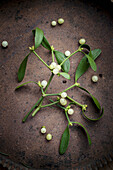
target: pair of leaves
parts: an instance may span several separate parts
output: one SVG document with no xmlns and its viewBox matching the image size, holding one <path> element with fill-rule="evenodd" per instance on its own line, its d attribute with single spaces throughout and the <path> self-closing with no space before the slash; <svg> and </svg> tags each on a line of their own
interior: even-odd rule
<svg viewBox="0 0 113 170">
<path fill-rule="evenodd" d="M 28 56 L 32 53 L 30 52 L 24 59 L 20 65 L 18 72 L 18 80 L 20 83 L 23 79 L 25 74 L 28 58 Z M 42 42 L 44 35 L 43 31 L 37 27 L 36 30 L 34 30 L 32 31 L 34 36 L 35 36 L 35 49 L 39 47 Z"/>
<path fill-rule="evenodd" d="M 51 50 L 51 47 L 45 36 L 43 34 L 43 38 L 41 42 L 41 45 L 45 48 L 49 50 Z M 32 30 L 33 35 L 35 38 L 35 30 Z"/>
<path fill-rule="evenodd" d="M 68 147 L 70 138 L 69 125 L 68 125 L 64 131 L 64 133 L 63 133 L 61 138 L 59 152 L 61 155 L 65 153 Z M 89 145 L 91 145 L 91 139 L 89 134 L 86 129 L 81 123 L 77 122 L 73 122 L 71 123 L 76 124 L 80 126 L 81 128 L 82 126 L 82 128 L 85 132 L 86 133 Z"/>
<path fill-rule="evenodd" d="M 102 108 L 102 113 L 101 111 L 101 107 L 99 102 L 89 91 L 84 88 L 80 86 L 78 86 L 80 89 L 88 93 L 91 97 L 94 103 L 98 109 L 101 113 L 99 118 L 96 119 L 88 118 L 85 114 L 83 110 L 83 114 L 84 116 L 87 120 L 96 121 L 102 118 L 102 117 L 104 113 L 104 108 Z"/>
<path fill-rule="evenodd" d="M 54 51 L 57 62 L 59 65 L 66 59 L 66 56 L 62 53 L 58 51 Z M 70 63 L 69 59 L 67 60 L 66 60 L 62 66 L 61 66 L 63 71 L 67 73 L 69 72 L 70 68 Z"/>
<path fill-rule="evenodd" d="M 75 82 L 77 82 L 77 81 L 88 69 L 90 65 L 91 61 L 90 62 L 91 58 L 91 57 L 90 57 L 89 62 L 88 64 L 87 58 L 89 57 L 89 54 L 87 56 L 85 55 L 81 60 L 76 70 L 75 77 Z M 91 56 L 92 54 L 92 59 L 94 60 L 101 54 L 101 50 L 100 49 L 96 49 L 94 50 L 90 52 L 89 51 L 90 55 Z"/>
</svg>

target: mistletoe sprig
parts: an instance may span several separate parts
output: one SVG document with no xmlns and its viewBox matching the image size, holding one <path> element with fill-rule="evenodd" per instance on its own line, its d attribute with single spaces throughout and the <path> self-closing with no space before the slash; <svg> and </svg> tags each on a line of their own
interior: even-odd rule
<svg viewBox="0 0 113 170">
<path fill-rule="evenodd" d="M 72 114 L 73 113 L 73 109 L 71 109 L 72 104 L 73 105 L 78 106 L 81 108 L 82 114 L 83 117 L 90 121 L 96 121 L 100 119 L 103 116 L 104 110 L 100 105 L 97 99 L 87 90 L 78 83 L 78 80 L 88 69 L 90 66 L 95 72 L 97 68 L 95 61 L 96 58 L 101 54 L 101 50 L 99 49 L 95 49 L 91 51 L 91 50 L 90 46 L 86 44 L 80 45 L 78 49 L 71 54 L 71 55 L 67 57 L 61 52 L 55 50 L 53 46 L 51 46 L 44 35 L 43 31 L 39 28 L 37 27 L 36 29 L 31 32 L 33 32 L 34 40 L 34 46 L 30 47 L 29 48 L 30 52 L 26 56 L 22 62 L 19 68 L 18 73 L 18 81 L 20 82 L 24 79 L 27 64 L 28 58 L 33 52 L 37 58 L 50 70 L 51 74 L 51 75 L 48 82 L 44 81 L 42 84 L 39 80 L 38 82 L 32 81 L 27 82 L 22 84 L 15 88 L 17 89 L 29 83 L 35 83 L 38 87 L 39 85 L 42 95 L 23 119 L 22 122 L 24 123 L 30 115 L 33 117 L 42 109 L 45 107 L 49 107 L 55 105 L 56 105 L 63 110 L 66 116 L 67 120 L 67 126 L 63 133 L 62 137 L 61 138 L 59 152 L 60 154 L 64 154 L 66 151 L 69 143 L 70 135 L 69 127 L 75 125 L 81 126 L 86 133 L 88 140 L 89 145 L 91 145 L 91 140 L 89 135 L 86 129 L 81 123 L 77 122 L 72 122 L 69 117 L 68 113 Z M 50 94 L 46 93 L 49 86 L 54 76 L 62 76 L 67 79 L 70 79 L 70 75 L 68 73 L 70 69 L 70 63 L 69 58 L 79 52 L 84 54 L 84 55 L 77 67 L 76 69 L 75 76 L 75 83 L 66 89 L 58 93 L 52 94 Z M 89 118 L 85 113 L 87 106 L 86 104 L 83 105 L 69 96 L 68 97 L 67 91 L 75 87 L 80 89 L 88 94 L 92 99 L 99 112 L 99 117 L 96 119 Z M 49 65 L 37 54 L 35 50 L 40 46 L 41 45 L 49 51 L 51 51 L 52 57 L 52 63 Z M 50 103 L 46 105 L 43 105 L 43 100 L 48 96 L 56 96 L 56 101 L 51 100 L 50 98 Z M 84 51 L 84 49 L 88 51 L 87 55 Z M 67 106 L 67 100 L 71 101 L 70 102 Z M 56 58 L 57 64 L 55 61 Z"/>
</svg>

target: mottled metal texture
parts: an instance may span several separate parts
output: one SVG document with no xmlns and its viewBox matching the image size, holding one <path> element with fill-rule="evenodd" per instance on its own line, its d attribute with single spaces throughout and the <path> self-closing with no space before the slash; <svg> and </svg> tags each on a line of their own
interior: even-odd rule
<svg viewBox="0 0 113 170">
<path fill-rule="evenodd" d="M 78 167 L 78 169 L 98 169 L 113 160 L 113 107 L 112 93 L 113 81 L 113 19 L 113 4 L 109 0 L 105 1 L 69 0 L 49 0 L 45 1 L 29 0 L 15 0 L 7 1 L 0 1 L 0 19 L 1 23 L 0 30 L 0 41 L 7 40 L 9 44 L 7 49 L 0 48 L 0 129 L 0 151 L 9 154 L 8 160 L 9 159 L 18 164 L 23 163 L 35 169 L 72 169 Z M 58 152 L 61 136 L 67 124 L 67 121 L 63 112 L 63 111 L 58 108 L 44 108 L 33 118 L 29 117 L 26 123 L 22 125 L 22 120 L 25 115 L 30 109 L 41 95 L 40 89 L 36 85 L 30 84 L 15 92 L 15 87 L 18 86 L 17 77 L 17 73 L 19 66 L 25 55 L 29 52 L 28 47 L 33 45 L 32 29 L 37 27 L 42 28 L 50 44 L 54 46 L 56 50 L 63 52 L 66 50 L 70 50 L 72 52 L 78 48 L 78 41 L 82 36 L 92 48 L 101 48 L 102 53 L 96 61 L 98 69 L 96 73 L 99 77 L 98 83 L 92 83 L 91 78 L 95 73 L 89 68 L 87 72 L 80 78 L 79 83 L 90 91 L 99 101 L 105 109 L 105 113 L 102 119 L 98 122 L 92 123 L 84 119 L 81 115 L 81 109 L 78 107 L 74 107 L 75 112 L 73 116 L 70 117 L 71 120 L 80 122 L 86 127 L 91 137 L 92 144 L 89 148 L 87 140 L 82 130 L 76 126 L 70 128 L 70 139 L 69 146 L 65 154 L 61 156 Z M 23 81 L 24 82 L 31 80 L 37 81 L 45 79 L 48 80 L 50 73 L 48 69 L 32 54 L 29 58 L 25 77 Z M 70 59 L 71 65 L 72 65 L 70 70 L 71 80 L 64 82 L 65 78 L 55 76 L 53 81 L 48 89 L 48 93 L 55 93 L 60 91 L 74 83 L 74 75 L 76 67 L 82 57 L 83 56 L 79 53 Z M 83 104 L 88 104 L 88 111 L 87 115 L 94 117 L 99 115 L 93 114 L 95 111 L 94 107 L 89 97 L 76 87 L 68 92 L 69 95 Z M 49 52 L 41 46 L 37 51 L 48 64 L 51 62 L 51 56 Z M 46 141 L 45 136 L 40 134 L 40 129 L 44 124 L 47 128 L 47 132 L 53 135 L 52 141 L 48 142 Z M 62 26 L 58 25 L 53 28 L 50 24 L 52 20 L 56 20 L 61 17 L 64 18 L 65 22 Z M 48 98 L 43 102 L 48 104 Z"/>
</svg>

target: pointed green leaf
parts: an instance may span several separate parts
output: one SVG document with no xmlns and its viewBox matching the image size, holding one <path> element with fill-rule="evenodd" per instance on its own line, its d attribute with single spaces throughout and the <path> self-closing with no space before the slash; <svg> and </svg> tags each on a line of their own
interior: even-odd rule
<svg viewBox="0 0 113 170">
<path fill-rule="evenodd" d="M 42 43 L 41 43 L 43 47 L 49 50 L 51 50 L 51 47 L 45 36 L 43 36 L 43 38 Z"/>
<path fill-rule="evenodd" d="M 59 75 L 60 75 L 66 78 L 66 79 L 70 79 L 70 75 L 69 74 L 64 72 L 60 72 Z"/>
<path fill-rule="evenodd" d="M 77 82 L 77 81 L 88 69 L 90 65 L 87 60 L 87 58 L 85 55 L 81 60 L 76 70 L 75 77 L 75 82 Z M 94 60 L 101 54 L 101 50 L 100 49 L 96 49 L 92 51 L 91 50 L 92 55 L 92 59 Z"/>
<path fill-rule="evenodd" d="M 34 83 L 38 85 L 38 83 L 33 81 L 28 81 L 30 82 L 26 82 L 16 87 L 15 90 L 16 90 L 21 87 L 29 83 Z"/>
<path fill-rule="evenodd" d="M 62 155 L 63 154 L 66 152 L 69 142 L 70 136 L 69 130 L 69 126 L 67 126 L 61 138 L 60 145 L 59 153 Z"/>
<path fill-rule="evenodd" d="M 55 52 L 55 56 L 58 63 L 59 64 L 61 64 L 66 58 L 66 56 L 62 53 L 58 51 L 53 51 Z M 68 58 L 67 62 L 66 60 L 62 66 L 61 66 L 63 71 L 67 73 L 69 72 L 70 68 L 70 62 Z"/>
<path fill-rule="evenodd" d="M 24 77 L 27 64 L 28 56 L 32 53 L 30 52 L 24 59 L 21 64 L 18 71 L 18 81 L 21 82 L 22 81 Z"/>
<path fill-rule="evenodd" d="M 34 31 L 33 29 L 32 32 L 35 37 L 35 49 L 39 47 L 39 46 L 42 42 L 44 34 L 42 30 L 41 29 L 37 27 Z"/>
<path fill-rule="evenodd" d="M 71 122 L 77 124 L 83 128 L 87 136 L 89 145 L 91 145 L 91 139 L 89 134 L 86 129 L 81 123 L 77 122 Z"/>
<path fill-rule="evenodd" d="M 100 104 L 96 98 L 87 90 L 84 88 L 80 86 L 78 86 L 78 87 L 89 94 L 92 98 L 95 104 L 100 111 L 101 109 L 101 108 Z"/>
<path fill-rule="evenodd" d="M 88 55 L 86 55 L 87 58 L 92 69 L 95 71 L 97 70 L 97 67 L 95 61 Z"/>
<path fill-rule="evenodd" d="M 102 113 L 101 111 L 100 117 L 99 117 L 96 119 L 88 118 L 90 117 L 86 116 L 85 112 L 83 111 L 82 111 L 84 118 L 85 118 L 90 121 L 94 121 L 93 122 L 97 121 L 101 119 L 104 113 L 104 108 L 102 108 Z"/>
</svg>

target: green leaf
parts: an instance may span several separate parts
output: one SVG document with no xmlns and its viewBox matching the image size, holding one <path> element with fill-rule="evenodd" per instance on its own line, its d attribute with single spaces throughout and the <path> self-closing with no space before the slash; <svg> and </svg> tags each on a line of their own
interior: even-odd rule
<svg viewBox="0 0 113 170">
<path fill-rule="evenodd" d="M 69 130 L 69 126 L 67 126 L 61 138 L 60 145 L 59 153 L 62 155 L 63 154 L 66 152 L 69 142 L 70 136 Z"/>
<path fill-rule="evenodd" d="M 86 129 L 81 123 L 77 122 L 71 122 L 77 124 L 83 128 L 87 136 L 89 145 L 91 145 L 91 140 L 90 136 L 87 131 Z"/>
<path fill-rule="evenodd" d="M 18 71 L 18 81 L 21 82 L 22 81 L 24 77 L 27 64 L 28 56 L 32 53 L 30 52 L 24 59 L 21 64 Z"/>
<path fill-rule="evenodd" d="M 59 64 L 61 64 L 66 58 L 66 56 L 62 53 L 58 51 L 53 51 L 55 52 L 55 56 L 58 63 Z M 66 60 L 62 66 L 61 66 L 63 71 L 67 73 L 69 72 L 70 68 L 70 62 L 68 58 L 67 62 Z"/>
<path fill-rule="evenodd" d="M 86 116 L 85 112 L 83 111 L 82 111 L 84 118 L 85 118 L 90 121 L 94 121 L 93 122 L 97 121 L 101 119 L 104 113 L 104 108 L 102 108 L 102 113 L 101 111 L 100 117 L 99 117 L 96 119 L 88 118 L 90 117 Z"/>
<path fill-rule="evenodd" d="M 69 74 L 64 72 L 60 72 L 59 75 L 60 75 L 66 78 L 66 79 L 70 79 L 70 75 Z"/>
<path fill-rule="evenodd" d="M 28 81 L 30 82 L 26 82 L 16 87 L 15 90 L 16 90 L 21 87 L 29 83 L 34 83 L 38 85 L 38 83 L 33 81 Z"/>
<path fill-rule="evenodd" d="M 87 58 L 92 69 L 95 71 L 97 70 L 97 67 L 95 61 L 88 55 L 86 55 Z"/>
<path fill-rule="evenodd" d="M 89 94 L 93 100 L 93 101 L 99 110 L 101 110 L 101 108 L 100 104 L 96 98 L 86 89 L 80 86 L 76 86 L 78 87 Z"/>
<path fill-rule="evenodd" d="M 43 36 L 43 38 L 42 43 L 41 43 L 43 47 L 49 50 L 51 50 L 51 47 L 45 36 Z"/>
<path fill-rule="evenodd" d="M 32 30 L 33 34 L 35 37 L 35 49 L 39 47 L 39 46 L 42 42 L 44 34 L 42 30 L 41 29 L 37 27 L 35 30 Z"/>
<path fill-rule="evenodd" d="M 75 77 L 75 82 L 77 82 L 77 81 L 88 69 L 90 65 L 87 61 L 87 57 L 85 55 L 81 60 L 76 70 Z M 100 49 L 96 49 L 92 51 L 91 50 L 92 55 L 92 59 L 94 60 L 101 54 L 101 50 Z"/>
</svg>

